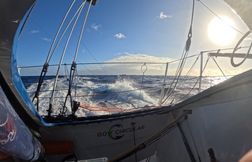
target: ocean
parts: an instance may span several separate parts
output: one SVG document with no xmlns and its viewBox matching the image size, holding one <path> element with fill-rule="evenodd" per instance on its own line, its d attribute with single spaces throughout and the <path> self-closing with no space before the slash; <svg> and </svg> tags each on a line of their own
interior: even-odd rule
<svg viewBox="0 0 252 162">
<path fill-rule="evenodd" d="M 74 83 L 72 87 L 72 96 L 74 100 L 90 106 L 91 107 L 104 107 L 108 109 L 119 109 L 123 111 L 132 111 L 142 109 L 150 109 L 157 106 L 159 103 L 162 89 L 168 90 L 170 84 L 175 78 L 169 75 L 164 86 L 164 76 L 157 76 L 117 75 L 89 75 L 87 76 L 79 76 L 74 79 Z M 174 92 L 167 100 L 164 105 L 174 104 L 182 101 L 199 92 L 199 81 L 198 77 L 181 77 Z M 53 109 L 53 115 L 60 114 L 64 104 L 65 99 L 67 95 L 69 84 L 69 79 L 65 76 L 59 76 L 58 83 L 54 94 Z M 39 114 L 43 116 L 47 115 L 55 77 L 51 76 L 47 76 L 45 79 L 40 92 L 39 99 Z M 31 99 L 33 98 L 36 90 L 39 77 L 37 76 L 22 76 L 23 82 Z M 202 77 L 201 90 L 203 90 L 215 85 L 225 80 L 225 77 Z M 91 111 L 87 109 L 80 109 L 75 113 L 78 117 L 102 115 L 109 114 L 118 112 L 104 111 Z M 71 113 L 70 101 L 68 97 L 66 105 L 67 110 L 66 115 Z"/>
</svg>

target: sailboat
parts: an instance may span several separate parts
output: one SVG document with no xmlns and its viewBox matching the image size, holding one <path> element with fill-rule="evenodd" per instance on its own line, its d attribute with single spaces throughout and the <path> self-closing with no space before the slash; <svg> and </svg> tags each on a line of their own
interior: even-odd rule
<svg viewBox="0 0 252 162">
<path fill-rule="evenodd" d="M 0 102 L 0 149 L 5 155 L 0 154 L 0 160 L 7 160 L 10 156 L 29 161 L 39 160 L 43 161 L 66 161 L 109 162 L 121 161 L 125 162 L 156 161 L 162 162 L 173 161 L 179 162 L 189 161 L 193 162 L 208 161 L 238 161 L 242 155 L 250 149 L 252 144 L 250 139 L 252 134 L 251 121 L 251 107 L 252 71 L 250 70 L 229 79 L 224 82 L 203 91 L 179 103 L 162 106 L 162 102 L 174 91 L 175 86 L 167 89 L 163 89 L 159 105 L 154 108 L 88 117 L 76 117 L 73 113 L 67 114 L 61 113 L 56 115 L 52 112 L 54 95 L 52 95 L 47 115 L 41 116 L 37 111 L 39 103 L 39 95 L 40 87 L 37 88 L 37 94 L 32 100 L 28 95 L 19 75 L 15 53 L 17 40 L 31 14 L 36 1 L 32 0 L 1 0 L 0 4 L 1 8 L 0 49 Z M 225 0 L 241 17 L 251 30 L 252 22 L 249 17 L 252 7 L 249 0 L 236 1 L 232 0 Z M 49 66 L 46 62 L 42 70 L 38 85 L 41 84 Z M 236 51 L 242 41 L 250 34 L 246 32 L 232 52 L 232 61 Z M 190 49 L 191 25 L 185 47 L 185 53 Z M 220 54 L 218 50 L 212 56 L 225 57 L 231 54 Z M 96 4 L 96 0 L 86 0 L 90 7 Z M 172 85 L 179 79 L 181 68 L 179 69 Z M 75 59 L 71 65 L 72 74 L 75 72 Z M 249 53 L 238 55 L 246 59 L 250 57 Z M 185 57 L 180 60 L 180 67 L 184 65 Z M 72 85 L 73 75 L 68 80 Z M 70 102 L 71 108 L 73 108 L 74 102 Z M 232 62 L 235 66 L 239 64 Z M 203 65 L 200 70 L 203 71 Z"/>
</svg>

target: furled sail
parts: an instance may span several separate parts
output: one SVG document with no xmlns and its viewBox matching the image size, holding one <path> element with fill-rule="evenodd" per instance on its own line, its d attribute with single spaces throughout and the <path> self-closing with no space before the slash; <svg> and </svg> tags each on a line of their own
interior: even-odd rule
<svg viewBox="0 0 252 162">
<path fill-rule="evenodd" d="M 252 27 L 252 21 L 251 17 L 252 11 L 252 1 L 250 0 L 225 0 L 225 2 L 231 6 L 243 20 L 247 25 L 250 29 L 251 31 Z"/>
</svg>

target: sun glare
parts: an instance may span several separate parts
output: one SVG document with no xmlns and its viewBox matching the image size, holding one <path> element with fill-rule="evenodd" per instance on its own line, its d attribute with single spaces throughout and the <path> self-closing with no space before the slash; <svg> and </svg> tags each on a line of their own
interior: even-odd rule
<svg viewBox="0 0 252 162">
<path fill-rule="evenodd" d="M 236 35 L 236 31 L 231 27 L 235 25 L 233 21 L 228 17 L 226 16 L 222 16 L 221 19 L 216 17 L 212 19 L 208 25 L 208 37 L 214 44 L 222 46 L 229 45 L 234 42 Z"/>
</svg>

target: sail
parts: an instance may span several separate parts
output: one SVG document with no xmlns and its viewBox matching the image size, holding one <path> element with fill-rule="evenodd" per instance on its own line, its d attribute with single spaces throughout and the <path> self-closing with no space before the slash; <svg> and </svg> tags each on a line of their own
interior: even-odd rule
<svg viewBox="0 0 252 162">
<path fill-rule="evenodd" d="M 224 1 L 232 7 L 230 8 L 232 8 L 236 11 L 239 16 L 240 14 L 240 16 L 247 25 L 251 31 L 252 27 L 252 21 L 251 17 L 252 11 L 252 1 L 250 0 L 226 0 Z"/>
</svg>

